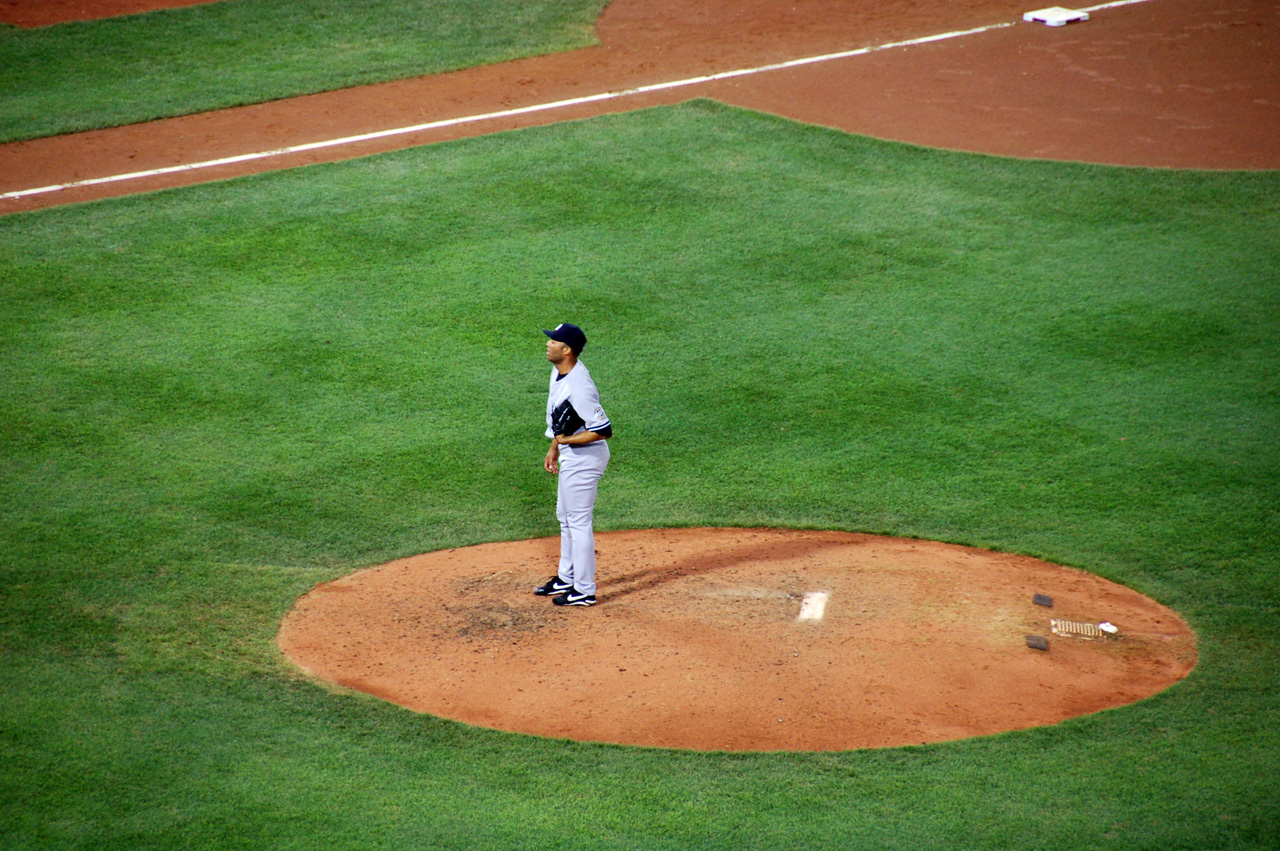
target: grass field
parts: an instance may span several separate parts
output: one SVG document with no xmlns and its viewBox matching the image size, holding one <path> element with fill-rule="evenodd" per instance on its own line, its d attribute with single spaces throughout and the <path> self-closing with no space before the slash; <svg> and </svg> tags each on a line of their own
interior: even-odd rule
<svg viewBox="0 0 1280 851">
<path fill-rule="evenodd" d="M 1280 177 L 1273 173 L 1182 173 L 1001 160 L 871 141 L 702 102 L 160 193 L 0 218 L 0 553 L 0 688 L 0 847 L 23 848 L 648 848 L 1265 849 L 1280 841 L 1278 613 L 1280 528 Z M 555 533 L 552 480 L 542 472 L 543 328 L 570 319 L 593 337 L 586 355 L 615 423 L 614 462 L 600 492 L 598 528 L 709 524 L 838 528 L 927 537 L 1025 553 L 1098 572 L 1175 607 L 1199 632 L 1201 663 L 1186 681 L 1148 701 L 1048 728 L 938 745 L 829 754 L 693 754 L 549 741 L 469 728 L 312 684 L 273 649 L 278 618 L 313 584 L 391 558 L 443 547 Z"/>
<path fill-rule="evenodd" d="M 595 44 L 593 24 L 606 0 L 541 0 L 500 3 L 477 0 L 224 0 L 215 3 L 116 18 L 31 29 L 0 25 L 0 142 L 119 125 L 463 68 Z"/>
</svg>

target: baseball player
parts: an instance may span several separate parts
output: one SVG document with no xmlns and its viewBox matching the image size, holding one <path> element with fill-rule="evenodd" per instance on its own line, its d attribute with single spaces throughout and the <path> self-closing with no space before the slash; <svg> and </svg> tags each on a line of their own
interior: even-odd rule
<svg viewBox="0 0 1280 851">
<path fill-rule="evenodd" d="M 558 477 L 556 514 L 561 526 L 561 551 L 557 575 L 534 591 L 537 596 L 551 596 L 556 606 L 590 606 L 596 604 L 595 561 L 593 515 L 598 483 L 609 463 L 610 451 L 606 442 L 612 435 L 611 424 L 601 405 L 597 389 L 586 366 L 578 359 L 587 341 L 584 333 L 577 325 L 562 323 L 552 330 L 543 330 L 547 337 L 546 356 L 552 365 L 546 414 L 546 436 L 552 441 L 544 460 L 544 469 Z"/>
</svg>

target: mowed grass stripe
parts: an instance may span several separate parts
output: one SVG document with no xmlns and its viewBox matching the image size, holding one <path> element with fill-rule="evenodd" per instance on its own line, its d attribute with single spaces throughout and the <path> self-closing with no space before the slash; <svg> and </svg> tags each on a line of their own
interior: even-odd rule
<svg viewBox="0 0 1280 851">
<path fill-rule="evenodd" d="M 594 21 L 605 4 L 602 0 L 538 0 L 534 2 L 492 3 L 474 0 L 223 0 L 213 3 L 108 19 L 32 29 L 0 26 L 0 142 L 121 125 L 435 73 L 594 45 Z"/>
<path fill-rule="evenodd" d="M 1274 174 L 1182 173 L 1001 160 L 871 141 L 702 102 L 0 220 L 0 551 L 4 552 L 0 626 L 6 711 L 0 718 L 0 836 L 7 847 L 615 847 L 1265 848 L 1277 832 L 1276 542 L 1280 186 Z M 541 471 L 544 374 L 541 327 L 577 320 L 593 339 L 586 354 L 616 423 L 615 458 L 597 506 L 600 528 L 704 524 L 814 526 L 926 537 L 1022 552 L 1096 571 L 1175 606 L 1200 633 L 1201 664 L 1188 680 L 1149 701 L 1054 727 L 937 746 L 818 755 L 696 755 L 568 744 L 480 731 L 320 688 L 292 672 L 272 644 L 277 620 L 308 586 L 369 564 L 441 547 L 554 533 L 553 482 Z M 583 826 L 569 833 L 551 799 Z"/>
</svg>

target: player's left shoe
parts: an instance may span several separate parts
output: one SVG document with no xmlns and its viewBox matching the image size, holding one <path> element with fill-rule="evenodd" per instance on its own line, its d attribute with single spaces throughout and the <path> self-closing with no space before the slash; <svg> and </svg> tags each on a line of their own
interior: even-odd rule
<svg viewBox="0 0 1280 851">
<path fill-rule="evenodd" d="M 543 585 L 538 587 L 534 590 L 534 594 L 538 596 L 554 596 L 574 590 L 572 584 L 561 581 L 557 575 Z"/>
<path fill-rule="evenodd" d="M 581 593 L 573 589 L 553 598 L 552 603 L 557 606 L 591 606 L 596 604 L 596 599 L 595 595 Z"/>
</svg>

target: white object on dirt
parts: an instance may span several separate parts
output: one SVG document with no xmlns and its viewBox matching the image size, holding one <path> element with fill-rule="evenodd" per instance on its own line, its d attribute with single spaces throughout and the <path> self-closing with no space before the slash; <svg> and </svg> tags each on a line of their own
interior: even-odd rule
<svg viewBox="0 0 1280 851">
<path fill-rule="evenodd" d="M 1118 628 L 1109 622 L 1103 622 L 1098 624 L 1098 628 L 1103 631 L 1110 634 L 1114 634 L 1118 633 Z"/>
<path fill-rule="evenodd" d="M 1051 632 L 1056 635 L 1084 639 L 1088 640 L 1102 638 L 1104 633 L 1094 624 L 1060 619 L 1050 619 Z"/>
<path fill-rule="evenodd" d="M 1044 9 L 1028 12 L 1023 15 L 1024 22 L 1039 21 L 1054 27 L 1062 26 L 1070 22 L 1089 20 L 1089 14 L 1086 12 L 1058 7 L 1049 7 Z"/>
<path fill-rule="evenodd" d="M 798 620 L 822 620 L 825 608 L 829 596 L 828 592 L 809 592 L 804 594 L 801 605 Z"/>
</svg>

